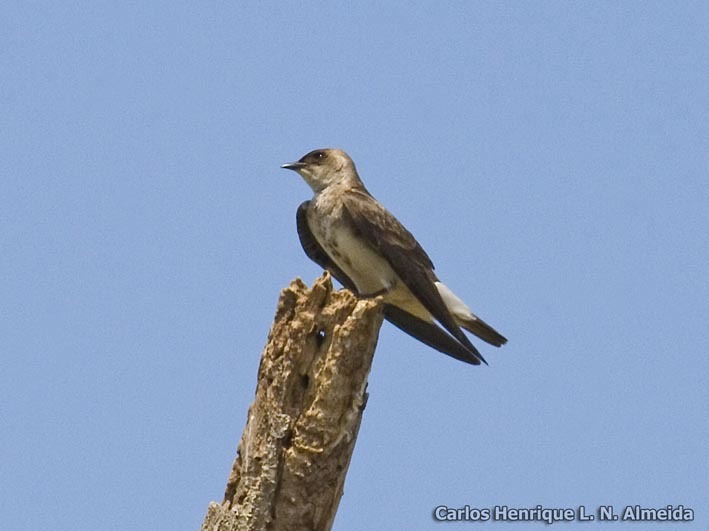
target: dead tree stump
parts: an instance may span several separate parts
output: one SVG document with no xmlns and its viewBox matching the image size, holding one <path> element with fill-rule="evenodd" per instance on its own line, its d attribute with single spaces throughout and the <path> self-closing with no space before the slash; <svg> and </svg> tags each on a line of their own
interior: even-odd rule
<svg viewBox="0 0 709 531">
<path fill-rule="evenodd" d="M 251 406 L 222 503 L 211 503 L 201 531 L 273 530 L 324 531 L 331 528 L 339 502 L 367 398 L 366 385 L 382 320 L 381 304 L 376 300 L 360 300 L 347 290 L 334 291 L 328 273 L 316 280 L 311 290 L 298 278 L 281 292 L 277 310 L 260 363 L 255 401 Z"/>
</svg>

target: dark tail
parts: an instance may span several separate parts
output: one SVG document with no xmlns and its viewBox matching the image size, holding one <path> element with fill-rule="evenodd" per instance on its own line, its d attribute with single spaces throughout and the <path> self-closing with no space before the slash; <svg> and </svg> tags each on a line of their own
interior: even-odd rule
<svg viewBox="0 0 709 531">
<path fill-rule="evenodd" d="M 472 350 L 459 342 L 455 338 L 433 323 L 427 322 L 412 315 L 397 307 L 390 305 L 385 305 L 384 314 L 387 320 L 408 334 L 431 347 L 458 360 L 478 366 L 481 362 L 487 363 L 481 354 L 473 346 Z"/>
<path fill-rule="evenodd" d="M 462 319 L 458 317 L 456 320 L 462 327 L 486 342 L 494 346 L 499 347 L 503 345 L 507 342 L 507 339 L 486 323 L 478 318 Z"/>
</svg>

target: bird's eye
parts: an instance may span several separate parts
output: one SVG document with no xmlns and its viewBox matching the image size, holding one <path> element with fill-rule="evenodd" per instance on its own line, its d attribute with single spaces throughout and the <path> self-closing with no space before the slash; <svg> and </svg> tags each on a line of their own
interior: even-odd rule
<svg viewBox="0 0 709 531">
<path fill-rule="evenodd" d="M 315 159 L 317 160 L 321 160 L 325 157 L 325 153 L 322 151 L 320 151 L 315 153 Z"/>
</svg>

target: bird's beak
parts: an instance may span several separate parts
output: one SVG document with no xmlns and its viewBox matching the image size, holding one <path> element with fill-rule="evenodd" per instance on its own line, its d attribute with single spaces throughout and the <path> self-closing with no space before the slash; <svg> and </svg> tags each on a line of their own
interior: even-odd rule
<svg viewBox="0 0 709 531">
<path fill-rule="evenodd" d="M 301 162 L 291 162 L 293 163 L 288 163 L 281 165 L 281 168 L 286 169 L 297 171 L 305 167 L 305 163 Z"/>
</svg>

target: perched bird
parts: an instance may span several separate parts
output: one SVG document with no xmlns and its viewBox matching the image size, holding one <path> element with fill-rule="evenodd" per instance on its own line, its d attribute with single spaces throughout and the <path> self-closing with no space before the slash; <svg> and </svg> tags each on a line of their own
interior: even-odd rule
<svg viewBox="0 0 709 531">
<path fill-rule="evenodd" d="M 410 232 L 367 191 L 357 172 L 353 161 L 344 151 L 337 149 L 318 149 L 307 154 L 296 162 L 282 164 L 282 168 L 296 171 L 314 191 L 314 197 L 300 205 L 297 212 L 297 228 L 301 244 L 308 257 L 331 273 L 338 281 L 361 297 L 383 296 L 385 318 L 396 326 L 434 349 L 475 366 L 486 361 L 462 331 L 461 327 L 492 345 L 500 347 L 508 340 L 475 315 L 435 274 L 432 261 Z"/>
</svg>

